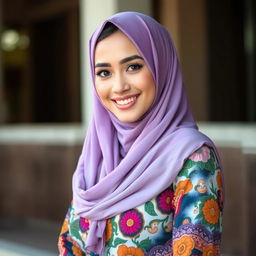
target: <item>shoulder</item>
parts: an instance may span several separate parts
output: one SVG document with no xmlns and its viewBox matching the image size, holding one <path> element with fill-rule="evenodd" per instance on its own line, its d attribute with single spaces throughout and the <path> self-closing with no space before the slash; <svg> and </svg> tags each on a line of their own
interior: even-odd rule
<svg viewBox="0 0 256 256">
<path fill-rule="evenodd" d="M 207 181 L 212 183 L 216 183 L 217 187 L 222 187 L 222 182 L 220 165 L 213 149 L 208 146 L 204 145 L 198 149 L 189 156 L 184 163 L 182 168 L 178 174 L 173 184 L 174 189 L 179 189 L 179 187 L 185 186 L 187 190 L 192 188 L 201 190 L 200 189 L 202 186 L 197 187 L 197 185 L 203 183 Z"/>
<path fill-rule="evenodd" d="M 192 160 L 194 162 L 200 162 L 207 163 L 211 158 L 215 158 L 216 161 L 216 156 L 214 151 L 213 148 L 210 147 L 206 145 L 203 145 L 195 151 L 189 156 L 187 160 Z"/>
<path fill-rule="evenodd" d="M 195 169 L 195 168 L 210 172 L 212 175 L 218 169 L 220 169 L 220 165 L 217 158 L 215 153 L 213 149 L 210 147 L 206 145 L 203 145 L 203 146 L 199 148 L 188 157 L 184 163 L 182 170 Z M 183 173 L 179 173 L 180 176 Z"/>
<path fill-rule="evenodd" d="M 216 156 L 213 149 L 207 146 L 202 146 L 188 157 L 179 173 L 173 183 L 175 212 L 175 225 L 176 229 L 186 223 L 190 223 L 194 225 L 200 225 L 205 227 L 210 232 L 220 232 L 221 228 L 223 204 L 223 192 L 222 173 Z"/>
</svg>

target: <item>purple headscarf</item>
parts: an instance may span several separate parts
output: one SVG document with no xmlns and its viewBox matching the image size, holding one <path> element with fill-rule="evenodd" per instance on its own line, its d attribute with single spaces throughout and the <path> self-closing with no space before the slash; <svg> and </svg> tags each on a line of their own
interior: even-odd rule
<svg viewBox="0 0 256 256">
<path fill-rule="evenodd" d="M 120 121 L 102 105 L 94 89 L 94 102 L 93 117 L 89 127 L 82 152 L 73 179 L 73 194 L 75 213 L 90 220 L 90 228 L 86 243 L 87 250 L 100 254 L 104 247 L 104 235 L 106 220 L 118 214 L 147 202 L 167 188 L 173 181 L 183 166 L 185 160 L 196 150 L 205 144 L 216 149 L 210 139 L 198 131 L 189 107 L 183 84 L 182 76 L 174 45 L 167 30 L 160 24 L 150 17 L 136 12 L 123 12 L 112 16 L 102 23 L 92 36 L 90 42 L 90 59 L 92 78 L 94 82 L 94 57 L 96 42 L 106 23 L 110 22 L 117 26 L 134 44 L 152 72 L 156 88 L 156 94 L 153 104 L 150 109 L 141 120 L 130 123 L 125 123 Z"/>
</svg>

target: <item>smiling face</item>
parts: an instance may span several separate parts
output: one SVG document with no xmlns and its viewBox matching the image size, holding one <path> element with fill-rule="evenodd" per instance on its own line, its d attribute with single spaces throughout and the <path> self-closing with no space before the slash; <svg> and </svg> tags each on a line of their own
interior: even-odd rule
<svg viewBox="0 0 256 256">
<path fill-rule="evenodd" d="M 121 122 L 132 122 L 136 121 L 142 117 L 153 103 L 155 95 L 155 84 L 151 73 L 146 63 L 134 45 L 125 34 L 118 30 L 98 43 L 95 50 L 95 82 L 96 90 L 103 105 L 117 117 Z"/>
</svg>

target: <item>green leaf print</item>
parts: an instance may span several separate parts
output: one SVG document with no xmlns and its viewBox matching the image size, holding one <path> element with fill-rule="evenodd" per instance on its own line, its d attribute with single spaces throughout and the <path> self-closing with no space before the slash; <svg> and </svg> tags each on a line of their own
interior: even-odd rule
<svg viewBox="0 0 256 256">
<path fill-rule="evenodd" d="M 140 236 L 135 237 L 133 240 L 132 238 L 132 242 L 136 245 L 134 246 L 138 247 L 140 246 L 140 242 L 136 240 L 138 240 Z"/>
<path fill-rule="evenodd" d="M 111 255 L 110 250 L 110 248 L 108 248 L 106 252 L 107 256 Z"/>
<path fill-rule="evenodd" d="M 213 150 L 211 150 L 210 153 L 211 158 L 214 163 L 215 169 L 214 167 L 215 170 L 219 168 L 220 168 L 218 163 L 217 159 Z"/>
<path fill-rule="evenodd" d="M 184 177 L 188 178 L 189 176 L 189 168 L 188 170 L 185 166 L 180 172 L 178 175 L 180 177 L 184 176 Z"/>
<path fill-rule="evenodd" d="M 163 230 L 165 230 L 165 225 L 167 224 L 169 217 L 168 215 L 166 218 L 162 220 L 162 225 L 161 223 L 162 229 Z"/>
<path fill-rule="evenodd" d="M 215 156 L 212 150 L 210 150 L 210 158 L 206 163 L 200 162 L 198 162 L 200 167 L 203 169 L 205 169 L 209 171 L 213 176 L 215 172 L 218 167 L 215 160 Z"/>
<path fill-rule="evenodd" d="M 114 241 L 114 247 L 117 247 L 119 245 L 124 244 L 128 241 L 120 238 L 116 238 Z"/>
<path fill-rule="evenodd" d="M 210 190 L 211 194 L 215 197 L 216 200 L 218 197 L 218 191 L 214 185 L 212 184 L 211 183 Z"/>
<path fill-rule="evenodd" d="M 118 228 L 117 223 L 116 222 L 111 220 L 112 225 L 113 229 L 113 232 L 116 236 L 118 234 L 118 230 L 117 232 Z"/>
<path fill-rule="evenodd" d="M 191 161 L 193 160 L 187 159 L 185 162 L 184 167 L 183 165 L 183 170 L 182 171 L 185 169 L 189 169 L 195 165 L 195 162 Z"/>
<path fill-rule="evenodd" d="M 147 201 L 149 202 L 146 202 L 144 208 L 145 206 L 145 210 L 149 215 L 153 216 L 157 216 L 157 213 L 155 212 L 154 205 L 151 201 Z"/>
<path fill-rule="evenodd" d="M 216 169 L 215 168 L 215 162 L 213 158 L 212 157 L 208 160 L 209 161 L 204 164 L 205 166 L 201 168 L 203 168 L 211 172 L 212 175 L 214 175 Z"/>
<path fill-rule="evenodd" d="M 146 248 L 150 246 L 151 244 L 151 239 L 147 238 L 148 239 L 143 240 L 139 243 L 139 247 L 142 248 Z"/>
<path fill-rule="evenodd" d="M 77 238 L 79 240 L 81 240 L 81 237 L 79 231 L 80 230 L 79 227 L 79 218 L 77 219 L 71 223 L 70 224 L 70 232 L 71 236 Z"/>
</svg>

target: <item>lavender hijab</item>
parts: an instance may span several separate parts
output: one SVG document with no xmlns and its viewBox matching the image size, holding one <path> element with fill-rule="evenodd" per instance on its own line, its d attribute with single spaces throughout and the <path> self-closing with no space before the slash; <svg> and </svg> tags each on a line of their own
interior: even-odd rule
<svg viewBox="0 0 256 256">
<path fill-rule="evenodd" d="M 156 94 L 153 104 L 147 113 L 138 121 L 131 123 L 125 123 L 120 121 L 102 105 L 95 91 L 93 96 L 94 100 L 94 107 L 92 120 L 89 127 L 77 168 L 73 177 L 73 192 L 74 206 L 76 214 L 89 219 L 90 228 L 86 243 L 86 250 L 101 254 L 104 247 L 104 232 L 107 219 L 127 210 L 142 204 L 156 196 L 171 184 L 182 167 L 184 162 L 193 152 L 204 144 L 215 148 L 210 139 L 198 131 L 190 110 L 183 85 L 182 75 L 173 42 L 167 30 L 152 18 L 142 14 L 133 12 L 123 12 L 112 16 L 102 23 L 92 36 L 90 42 L 90 59 L 92 78 L 94 82 L 94 55 L 97 39 L 107 22 L 113 23 L 132 41 L 151 70 L 156 85 Z"/>
</svg>

